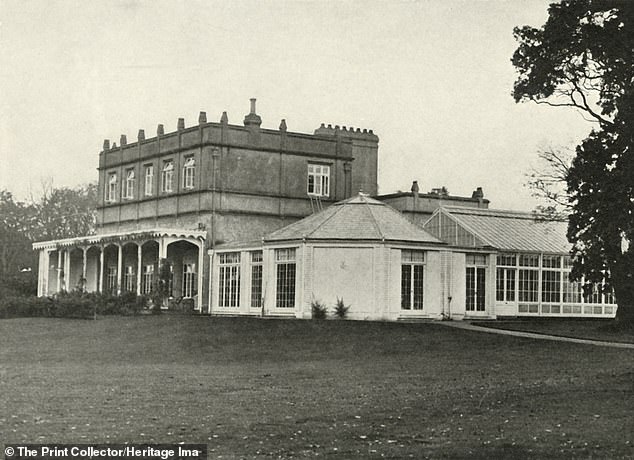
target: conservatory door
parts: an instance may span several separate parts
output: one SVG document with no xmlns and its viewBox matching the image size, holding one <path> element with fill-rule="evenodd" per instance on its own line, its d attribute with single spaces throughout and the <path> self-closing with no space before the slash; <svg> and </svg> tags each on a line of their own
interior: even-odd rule
<svg viewBox="0 0 634 460">
<path fill-rule="evenodd" d="M 486 267 L 466 267 L 466 311 L 468 315 L 472 315 L 485 314 L 486 288 Z"/>
</svg>

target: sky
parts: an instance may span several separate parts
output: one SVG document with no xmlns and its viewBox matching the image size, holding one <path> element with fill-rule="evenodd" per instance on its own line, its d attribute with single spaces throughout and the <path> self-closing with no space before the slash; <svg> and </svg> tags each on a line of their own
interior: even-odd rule
<svg viewBox="0 0 634 460">
<path fill-rule="evenodd" d="M 312 133 L 322 122 L 371 129 L 379 136 L 379 194 L 410 190 L 411 182 L 417 179 L 422 193 L 444 185 L 452 195 L 468 195 L 480 185 L 493 208 L 531 210 L 537 203 L 526 186 L 526 174 L 538 164 L 537 153 L 542 148 L 575 145 L 593 127 L 573 110 L 526 103 L 516 104 L 511 95 L 516 74 L 510 59 L 517 46 L 511 30 L 520 25 L 542 26 L 547 17 L 548 0 L 426 0 L 422 1 L 374 0 L 282 0 L 256 1 L 158 0 L 58 1 L 0 0 L 0 189 L 8 189 L 21 200 L 41 192 L 43 183 L 52 182 L 54 186 L 74 186 L 97 180 L 98 154 L 105 138 L 118 142 L 122 133 L 132 142 L 141 128 L 151 137 L 161 122 L 170 133 L 181 116 L 188 127 L 197 123 L 199 111 L 207 111 L 208 121 L 219 121 L 222 111 L 227 111 L 230 123 L 241 124 L 253 96 L 264 128 L 276 129 L 284 117 L 290 131 Z"/>
</svg>

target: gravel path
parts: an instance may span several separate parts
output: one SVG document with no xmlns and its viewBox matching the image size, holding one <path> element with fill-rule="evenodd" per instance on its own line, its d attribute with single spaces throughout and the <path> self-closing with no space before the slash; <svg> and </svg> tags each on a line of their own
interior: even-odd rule
<svg viewBox="0 0 634 460">
<path fill-rule="evenodd" d="M 457 328 L 481 332 L 505 335 L 543 340 L 547 340 L 563 342 L 568 342 L 591 345 L 617 348 L 634 349 L 634 344 L 630 343 L 626 343 L 592 340 L 557 336 L 527 332 L 507 330 L 479 326 L 463 321 L 439 321 L 433 323 L 449 327 Z"/>
</svg>

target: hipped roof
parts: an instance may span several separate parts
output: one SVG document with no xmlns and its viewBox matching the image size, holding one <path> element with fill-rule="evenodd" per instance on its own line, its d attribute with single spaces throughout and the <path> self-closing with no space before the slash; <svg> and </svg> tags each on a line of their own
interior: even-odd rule
<svg viewBox="0 0 634 460">
<path fill-rule="evenodd" d="M 268 235 L 264 237 L 264 242 L 273 242 L 295 240 L 394 241 L 415 243 L 444 244 L 439 240 L 420 227 L 407 220 L 401 213 L 384 203 L 360 193 L 358 196 L 336 203 L 318 213 L 312 215 Z"/>
</svg>

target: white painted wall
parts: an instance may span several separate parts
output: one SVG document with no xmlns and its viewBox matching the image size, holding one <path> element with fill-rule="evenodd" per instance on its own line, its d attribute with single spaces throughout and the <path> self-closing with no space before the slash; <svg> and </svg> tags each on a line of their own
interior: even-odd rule
<svg viewBox="0 0 634 460">
<path fill-rule="evenodd" d="M 466 293 L 466 258 L 465 253 L 457 252 L 453 252 L 452 255 L 449 271 L 451 275 L 451 290 L 449 293 L 451 300 L 449 303 L 449 315 L 454 319 L 461 319 L 465 316 Z"/>
<path fill-rule="evenodd" d="M 337 298 L 343 298 L 345 304 L 350 306 L 348 313 L 349 319 L 379 319 L 381 315 L 378 301 L 382 296 L 383 286 L 377 286 L 375 272 L 375 248 L 370 245 L 353 247 L 329 246 L 315 246 L 310 248 L 312 253 L 311 284 L 307 291 L 307 306 L 310 310 L 310 304 L 313 299 L 326 304 L 332 315 Z"/>
</svg>

